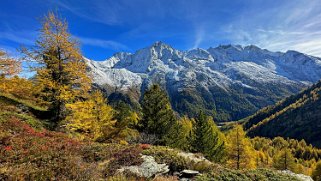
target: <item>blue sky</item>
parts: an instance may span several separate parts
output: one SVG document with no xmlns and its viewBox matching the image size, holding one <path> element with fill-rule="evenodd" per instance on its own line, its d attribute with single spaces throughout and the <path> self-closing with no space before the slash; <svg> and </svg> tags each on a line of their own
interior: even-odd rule
<svg viewBox="0 0 321 181">
<path fill-rule="evenodd" d="M 162 41 L 169 44 L 178 49 L 186 50 L 198 47 L 203 48 L 214 47 L 221 44 L 238 44 L 245 45 L 252 44 L 275 51 L 295 50 L 321 57 L 321 0 L 216 0 L 85 0 L 1 0 L 0 13 L 0 47 L 15 55 L 15 49 L 22 45 L 31 46 L 36 38 L 40 27 L 39 20 L 49 10 L 55 11 L 68 20 L 71 34 L 80 40 L 83 54 L 90 59 L 103 60 L 115 53 L 120 51 L 133 52 L 138 49 L 148 46 L 156 41 Z"/>
</svg>

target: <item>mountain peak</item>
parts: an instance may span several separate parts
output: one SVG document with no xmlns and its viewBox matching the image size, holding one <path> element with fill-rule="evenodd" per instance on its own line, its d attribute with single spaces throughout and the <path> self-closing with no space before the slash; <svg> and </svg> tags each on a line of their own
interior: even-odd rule
<svg viewBox="0 0 321 181">
<path fill-rule="evenodd" d="M 246 49 L 257 50 L 261 50 L 261 48 L 255 45 L 251 45 L 253 44 L 249 45 L 248 45 L 243 48 Z"/>
<path fill-rule="evenodd" d="M 208 51 L 201 48 L 194 48 L 196 49 L 192 49 L 186 52 L 186 57 L 190 58 L 191 59 L 200 59 L 209 60 L 213 60 L 213 59 L 209 52 Z"/>
<path fill-rule="evenodd" d="M 293 50 L 289 50 L 284 53 L 294 55 L 304 54 L 297 51 Z"/>
<path fill-rule="evenodd" d="M 171 47 L 171 46 L 161 41 L 157 41 L 155 42 L 150 46 L 153 47 Z"/>
<path fill-rule="evenodd" d="M 236 45 L 232 44 L 229 44 L 225 45 L 220 45 L 217 47 L 215 48 L 220 49 L 232 49 L 230 48 L 235 49 L 241 51 L 243 50 L 243 47 L 241 45 L 237 45 L 236 43 Z"/>
<path fill-rule="evenodd" d="M 193 99 L 185 98 L 186 93 L 196 94 L 201 102 L 206 101 L 216 104 L 211 106 L 204 105 L 203 109 L 211 110 L 215 107 L 225 106 L 223 111 L 219 113 L 217 118 L 221 120 L 234 120 L 242 118 L 256 111 L 263 106 L 274 103 L 279 98 L 290 93 L 296 93 L 302 88 L 308 84 L 319 80 L 321 76 L 321 63 L 318 61 L 310 61 L 312 57 L 306 56 L 290 56 L 290 54 L 270 52 L 252 45 L 244 47 L 237 45 L 224 45 L 206 50 L 198 48 L 187 51 L 183 51 L 177 50 L 159 40 L 151 45 L 139 50 L 131 54 L 122 53 L 112 57 L 104 62 L 92 62 L 91 70 L 94 75 L 94 82 L 102 86 L 115 87 L 119 88 L 124 92 L 136 89 L 138 93 L 152 83 L 158 83 L 167 88 L 169 95 L 176 98 L 172 105 L 180 105 L 183 101 L 187 109 L 177 106 L 177 112 L 194 114 L 193 109 L 189 106 L 194 105 Z M 246 102 L 246 107 L 251 108 L 247 110 L 240 109 L 236 112 L 232 108 L 224 99 L 216 99 L 219 97 L 227 97 L 236 104 L 242 104 Z M 266 99 L 266 89 L 273 89 L 274 100 Z M 233 99 L 240 90 L 244 90 L 245 94 L 242 100 Z M 179 95 L 182 90 L 184 95 Z"/>
</svg>

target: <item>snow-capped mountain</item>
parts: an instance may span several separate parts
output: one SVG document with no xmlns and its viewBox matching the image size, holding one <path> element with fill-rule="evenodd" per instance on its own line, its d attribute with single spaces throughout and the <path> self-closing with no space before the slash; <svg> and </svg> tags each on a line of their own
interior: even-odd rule
<svg viewBox="0 0 321 181">
<path fill-rule="evenodd" d="M 317 81 L 321 78 L 321 59 L 298 52 L 294 51 L 280 52 L 273 52 L 253 46 L 225 45 L 207 49 L 194 49 L 187 51 L 180 51 L 175 49 L 168 45 L 161 42 L 157 42 L 152 45 L 132 53 L 118 53 L 104 61 L 95 61 L 84 58 L 94 77 L 94 82 L 103 87 L 108 88 L 110 94 L 115 91 L 125 93 L 131 91 L 136 90 L 137 94 L 136 99 L 138 99 L 140 93 L 146 89 L 151 84 L 156 83 L 160 84 L 166 89 L 170 96 L 173 108 L 179 112 L 193 115 L 200 109 L 205 109 L 210 114 L 217 111 L 215 117 L 219 120 L 235 120 L 246 116 L 267 105 L 272 104 L 281 99 L 291 94 L 296 93 L 305 87 Z"/>
</svg>

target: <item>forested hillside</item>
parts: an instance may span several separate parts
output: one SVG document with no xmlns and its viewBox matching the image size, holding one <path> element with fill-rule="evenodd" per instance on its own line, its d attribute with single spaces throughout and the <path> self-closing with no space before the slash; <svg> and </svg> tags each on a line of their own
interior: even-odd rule
<svg viewBox="0 0 321 181">
<path fill-rule="evenodd" d="M 156 84 L 149 86 L 143 95 L 138 107 L 116 99 L 111 104 L 101 91 L 97 90 L 92 84 L 92 77 L 87 71 L 87 66 L 82 60 L 79 44 L 69 33 L 67 22 L 53 13 L 47 13 L 42 22 L 42 27 L 35 45 L 21 50 L 24 55 L 23 61 L 37 61 L 38 65 L 31 68 L 37 73 L 32 79 L 21 78 L 17 75 L 21 67 L 20 61 L 1 51 L 0 52 L 0 180 L 125 180 L 179 180 L 193 177 L 194 180 L 279 180 L 283 181 L 292 180 L 300 180 L 296 173 L 304 174 L 317 179 L 320 178 L 321 150 L 316 148 L 302 140 L 286 139 L 279 137 L 272 139 L 257 137 L 250 139 L 241 125 L 234 124 L 228 131 L 222 132 L 215 123 L 215 119 L 207 115 L 201 110 L 194 110 L 199 113 L 194 117 L 180 116 L 173 110 L 167 92 Z M 317 95 L 314 99 L 319 100 Z"/>
<path fill-rule="evenodd" d="M 254 136 L 274 137 L 279 136 L 292 138 L 297 139 L 305 139 L 307 142 L 319 147 L 321 147 L 321 98 L 320 100 L 321 92 L 321 82 L 319 82 L 310 88 L 303 91 L 297 95 L 288 98 L 280 102 L 273 106 L 268 107 L 261 110 L 254 115 L 246 119 L 245 127 L 248 131 L 248 135 L 253 137 Z"/>
</svg>

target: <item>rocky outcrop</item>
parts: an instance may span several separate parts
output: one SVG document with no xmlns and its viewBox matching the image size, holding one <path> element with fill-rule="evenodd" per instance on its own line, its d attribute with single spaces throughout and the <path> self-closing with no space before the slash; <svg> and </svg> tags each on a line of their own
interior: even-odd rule
<svg viewBox="0 0 321 181">
<path fill-rule="evenodd" d="M 128 173 L 138 176 L 138 177 L 151 178 L 158 176 L 164 175 L 168 174 L 170 170 L 168 165 L 166 164 L 160 164 L 156 162 L 154 157 L 152 156 L 142 155 L 143 163 L 140 165 L 122 167 L 122 168 L 118 170 L 118 173 Z M 175 176 L 179 177 L 180 180 L 189 180 L 200 174 L 200 172 L 198 171 L 186 169 L 176 173 Z M 209 161 L 202 157 L 198 157 L 191 153 L 192 154 L 181 152 L 180 154 L 185 157 L 189 157 L 187 158 L 192 159 L 196 162 L 198 162 Z"/>
<path fill-rule="evenodd" d="M 313 179 L 309 176 L 306 175 L 293 173 L 292 171 L 288 170 L 282 170 L 284 171 L 279 171 L 281 172 L 292 176 L 296 177 L 301 180 L 304 181 L 313 181 Z"/>
<path fill-rule="evenodd" d="M 194 153 L 179 152 L 178 155 L 179 156 L 183 157 L 192 161 L 196 163 L 203 162 L 207 163 L 208 164 L 212 164 L 212 162 L 211 162 L 204 157 L 204 156 L 193 154 Z"/>
<path fill-rule="evenodd" d="M 165 174 L 169 172 L 170 171 L 168 165 L 164 164 L 159 164 L 155 161 L 154 157 L 150 156 L 143 155 L 142 158 L 144 160 L 142 164 L 137 166 L 129 166 L 123 167 L 117 171 L 120 173 L 129 172 L 140 177 L 150 178 L 155 176 Z"/>
</svg>

